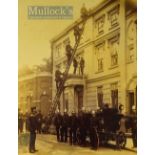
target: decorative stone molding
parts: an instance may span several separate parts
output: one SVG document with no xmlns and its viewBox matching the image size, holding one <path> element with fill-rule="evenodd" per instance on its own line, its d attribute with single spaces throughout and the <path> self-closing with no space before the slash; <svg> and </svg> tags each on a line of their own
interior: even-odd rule
<svg viewBox="0 0 155 155">
<path fill-rule="evenodd" d="M 102 38 L 96 41 L 95 40 L 95 44 L 94 42 L 95 47 L 102 45 L 100 46 L 105 46 L 105 40 L 106 39 Z"/>
<path fill-rule="evenodd" d="M 96 33 L 99 34 L 104 33 L 104 29 L 105 19 L 105 14 L 103 14 L 96 19 L 95 20 L 95 25 Z"/>
<path fill-rule="evenodd" d="M 128 41 L 134 41 L 137 31 L 136 33 L 136 27 L 135 20 L 131 20 L 127 27 L 127 33 Z"/>
<path fill-rule="evenodd" d="M 120 37 L 120 33 L 117 34 L 108 39 L 108 46 L 109 48 L 111 44 L 115 42 L 117 42 L 119 44 Z"/>
<path fill-rule="evenodd" d="M 136 73 L 134 74 L 133 75 L 130 79 L 126 86 L 126 90 L 130 90 L 130 87 L 133 82 L 134 82 L 136 88 L 137 82 L 137 77 Z"/>
<path fill-rule="evenodd" d="M 120 5 L 116 5 L 116 6 L 112 8 L 112 9 L 108 11 L 108 20 L 110 21 L 111 25 L 110 29 L 114 27 L 119 25 L 119 19 L 118 21 L 119 15 Z"/>
</svg>

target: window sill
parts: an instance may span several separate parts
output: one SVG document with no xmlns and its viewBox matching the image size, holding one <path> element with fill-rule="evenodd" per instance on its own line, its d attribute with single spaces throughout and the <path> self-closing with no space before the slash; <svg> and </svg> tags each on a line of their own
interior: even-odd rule
<svg viewBox="0 0 155 155">
<path fill-rule="evenodd" d="M 103 70 L 102 71 L 98 71 L 94 73 L 97 74 L 104 72 Z"/>
<path fill-rule="evenodd" d="M 98 37 L 104 34 L 104 30 L 103 32 L 98 32 L 96 36 L 97 37 Z"/>
<path fill-rule="evenodd" d="M 117 23 L 113 25 L 110 25 L 112 26 L 108 29 L 111 30 L 119 26 L 119 24 Z"/>
<path fill-rule="evenodd" d="M 133 60 L 129 60 L 128 59 L 127 64 L 133 63 L 135 61 Z"/>
<path fill-rule="evenodd" d="M 109 67 L 109 69 L 113 69 L 118 67 L 118 65 L 114 65 L 114 66 Z"/>
</svg>

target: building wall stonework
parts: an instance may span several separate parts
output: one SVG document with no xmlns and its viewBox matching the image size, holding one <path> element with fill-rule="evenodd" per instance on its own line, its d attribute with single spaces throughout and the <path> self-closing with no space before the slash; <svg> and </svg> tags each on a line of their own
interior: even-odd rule
<svg viewBox="0 0 155 155">
<path fill-rule="evenodd" d="M 29 75 L 22 77 L 20 77 L 18 81 L 19 89 L 18 102 L 19 100 L 19 108 L 23 110 L 21 111 L 27 112 L 25 111 L 30 111 L 30 108 L 34 106 L 38 109 L 45 115 L 47 115 L 49 111 L 50 106 L 52 102 L 52 77 L 51 73 L 45 72 L 44 73 L 40 73 Z"/>
<path fill-rule="evenodd" d="M 65 85 L 67 86 L 67 82 L 72 84 L 72 86 L 69 86 L 65 89 L 63 94 L 68 94 L 68 110 L 70 111 L 74 110 L 78 111 L 81 105 L 89 109 L 96 109 L 99 105 L 102 99 L 103 104 L 109 104 L 109 106 L 118 106 L 123 103 L 126 113 L 131 113 L 131 105 L 136 105 L 137 72 L 136 68 L 137 64 L 136 57 L 136 25 L 134 21 L 136 20 L 136 12 L 135 8 L 130 8 L 126 9 L 126 5 L 125 1 L 120 1 L 107 1 L 107 3 L 104 2 L 100 5 L 95 8 L 87 21 L 85 27 L 80 44 L 76 52 L 75 57 L 78 61 L 78 58 L 83 57 L 85 61 L 85 64 L 83 80 L 80 85 L 75 79 L 71 78 L 67 80 Z M 70 42 L 71 46 L 73 46 L 75 42 L 73 27 L 77 24 L 79 20 L 72 24 L 67 33 L 63 33 L 51 41 L 52 48 L 53 70 L 54 75 L 57 66 L 60 66 L 60 70 L 63 72 L 65 69 L 66 65 L 65 46 L 64 41 L 68 39 Z M 61 112 L 67 107 L 64 106 L 64 95 L 62 95 L 61 104 Z M 53 96 L 56 91 L 54 77 L 53 80 Z M 73 66 L 72 64 L 68 74 L 73 74 Z M 77 87 L 81 87 L 81 93 L 76 90 Z M 79 70 L 77 74 L 77 80 L 78 78 Z M 131 60 L 129 63 L 129 57 Z"/>
</svg>

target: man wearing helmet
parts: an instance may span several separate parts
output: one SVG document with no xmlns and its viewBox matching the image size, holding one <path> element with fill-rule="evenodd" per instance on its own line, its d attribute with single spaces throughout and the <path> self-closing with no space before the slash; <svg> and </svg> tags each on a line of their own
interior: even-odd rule
<svg viewBox="0 0 155 155">
<path fill-rule="evenodd" d="M 60 88 L 63 77 L 63 73 L 61 73 L 60 68 L 59 66 L 58 66 L 55 72 L 55 76 L 56 86 L 57 90 Z"/>
<path fill-rule="evenodd" d="M 84 146 L 86 145 L 86 133 L 87 129 L 86 122 L 88 121 L 86 117 L 85 111 L 85 107 L 82 107 L 82 110 L 79 115 L 78 120 L 79 127 L 80 137 L 80 142 L 81 144 L 79 145 Z"/>
<path fill-rule="evenodd" d="M 91 148 L 95 150 L 97 150 L 99 144 L 99 140 L 97 130 L 98 121 L 97 120 L 95 111 L 93 109 L 92 114 L 92 115 L 90 119 L 90 139 L 91 143 L 90 141 L 91 145 Z"/>
<path fill-rule="evenodd" d="M 69 130 L 70 138 L 70 142 L 71 146 L 73 143 L 75 145 L 77 140 L 76 139 L 76 133 L 78 125 L 77 123 L 78 121 L 75 111 L 72 111 L 72 113 L 70 117 L 70 132 Z"/>
<path fill-rule="evenodd" d="M 67 142 L 67 135 L 69 123 L 69 117 L 67 113 L 67 108 L 66 110 L 65 108 L 64 113 L 62 117 L 62 126 L 60 131 L 61 133 L 61 141 L 63 142 Z"/>
<path fill-rule="evenodd" d="M 62 118 L 61 114 L 59 110 L 57 110 L 56 113 L 54 121 L 54 124 L 56 128 L 57 140 L 58 141 L 60 141 L 60 130 L 62 123 Z"/>
<path fill-rule="evenodd" d="M 69 43 L 67 46 L 66 44 L 66 50 L 67 62 L 69 65 L 70 60 L 72 55 L 73 49 Z"/>
</svg>

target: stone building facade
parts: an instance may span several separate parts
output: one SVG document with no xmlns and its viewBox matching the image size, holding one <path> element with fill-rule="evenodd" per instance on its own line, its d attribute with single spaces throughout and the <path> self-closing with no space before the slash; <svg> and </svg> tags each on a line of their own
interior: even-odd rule
<svg viewBox="0 0 155 155">
<path fill-rule="evenodd" d="M 69 76 L 65 84 L 65 88 L 63 93 L 61 97 L 60 108 L 62 112 L 65 108 L 69 111 L 75 110 L 77 113 L 83 106 L 87 109 L 95 109 L 104 106 L 104 104 L 108 104 L 112 107 L 117 107 L 121 104 L 123 104 L 125 108 L 125 113 L 131 113 L 133 105 L 137 106 L 137 47 L 137 34 L 136 30 L 137 18 L 136 3 L 131 5 L 127 1 L 121 0 L 104 0 L 103 2 L 89 11 L 89 17 L 85 25 L 85 27 L 80 44 L 77 50 L 75 57 L 79 62 L 82 56 L 85 60 L 84 75 L 81 75 L 79 66 L 76 74 L 73 74 L 73 66 L 72 64 L 69 72 Z M 53 62 L 53 76 L 57 67 L 59 67 L 62 72 L 65 70 L 66 64 L 65 46 L 69 43 L 73 47 L 75 43 L 74 32 L 73 28 L 74 28 L 76 24 L 80 25 L 81 19 L 77 19 L 74 23 L 69 26 L 62 32 L 57 36 L 51 40 L 51 50 Z M 52 91 L 53 95 L 55 94 L 56 90 L 54 78 L 53 79 Z"/>
<path fill-rule="evenodd" d="M 36 106 L 37 109 L 41 110 L 41 111 L 43 115 L 47 115 L 49 111 L 50 106 L 52 101 L 52 74 L 48 72 L 39 72 L 37 73 L 36 73 L 21 77 L 19 77 L 18 84 L 19 89 L 18 87 L 19 92 L 18 95 L 19 107 L 23 112 L 30 111 L 31 107 Z"/>
</svg>

